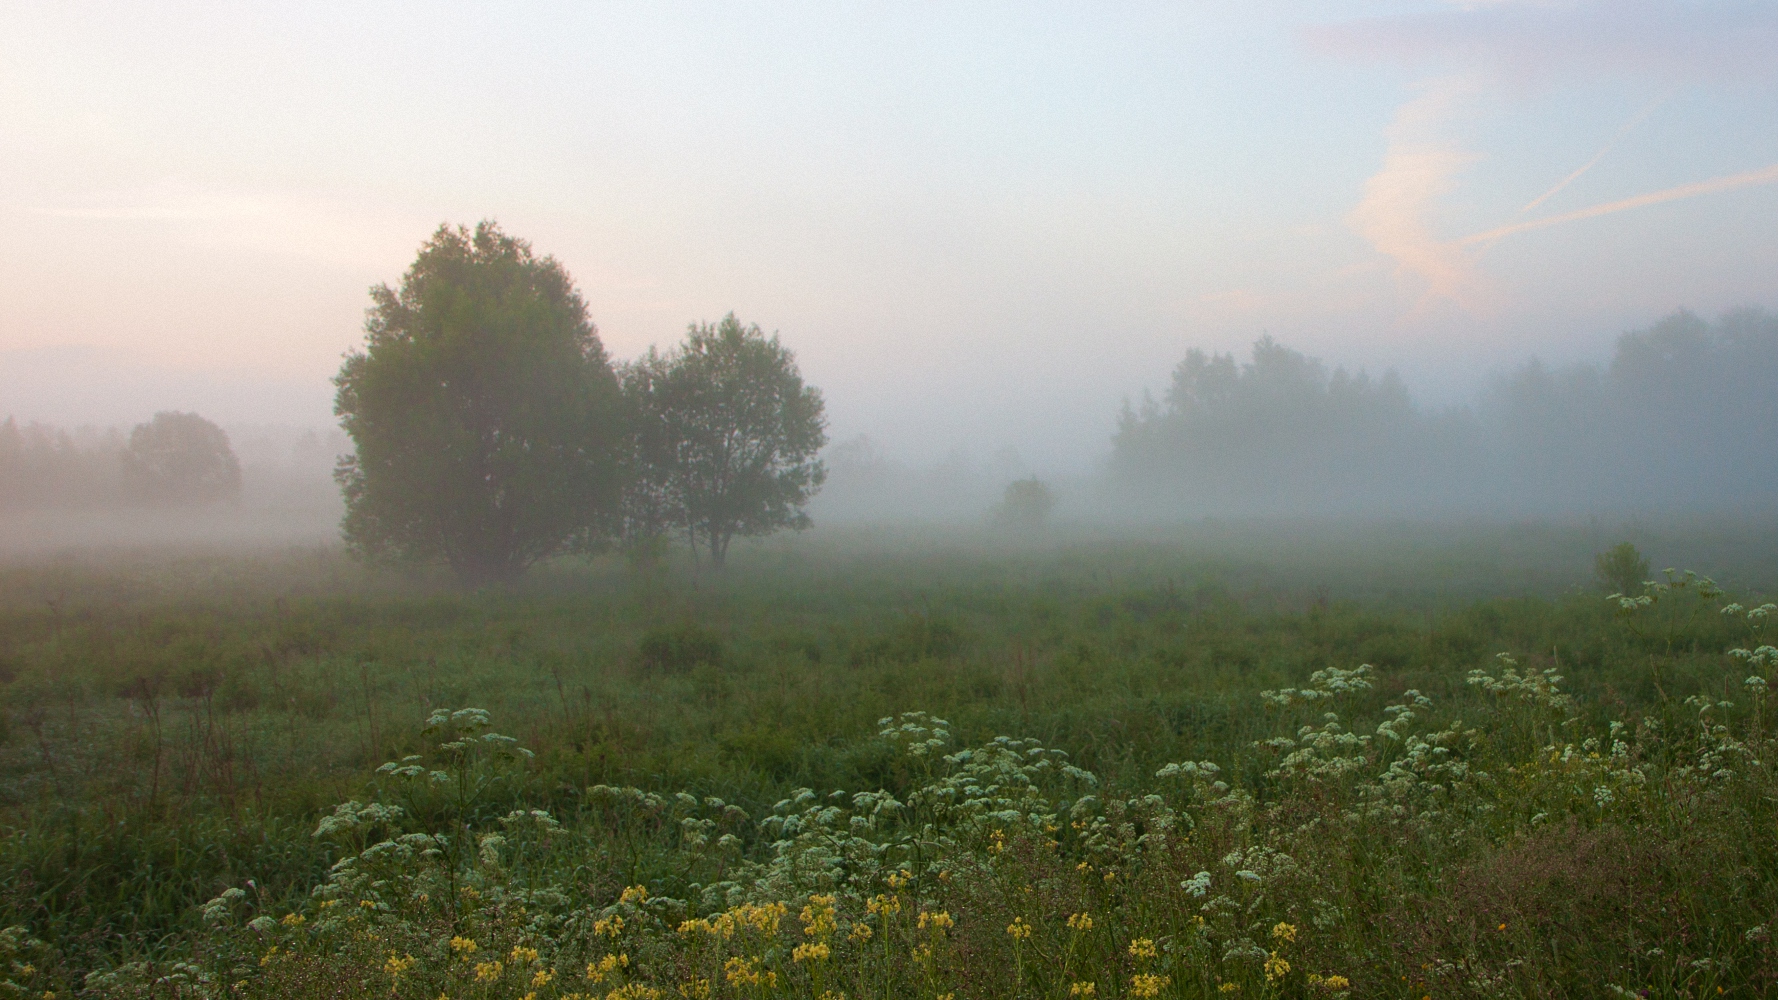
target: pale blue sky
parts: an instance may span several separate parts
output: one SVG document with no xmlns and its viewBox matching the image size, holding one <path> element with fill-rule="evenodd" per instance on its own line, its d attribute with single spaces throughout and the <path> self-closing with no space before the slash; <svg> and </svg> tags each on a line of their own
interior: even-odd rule
<svg viewBox="0 0 1778 1000">
<path fill-rule="evenodd" d="M 1708 313 L 1743 303 L 1778 306 L 1778 8 L 1769 3 L 805 4 L 205 5 L 7 4 L 0 60 L 0 411 L 63 423 L 135 421 L 162 407 L 198 408 L 228 422 L 324 423 L 338 355 L 356 343 L 368 285 L 396 279 L 435 225 L 494 217 L 572 270 L 612 353 L 625 358 L 729 310 L 780 332 L 827 395 L 836 438 L 869 432 L 892 454 L 923 461 L 967 442 L 981 455 L 1012 444 L 1041 469 L 1081 468 L 1103 450 L 1120 398 L 1160 384 L 1188 347 L 1241 350 L 1263 332 L 1338 364 L 1399 368 L 1426 398 L 1460 400 L 1493 368 L 1534 352 L 1553 360 L 1603 357 L 1614 334 L 1683 305 Z M 1464 237 L 1551 219 L 1551 224 L 1465 244 Z"/>
</svg>

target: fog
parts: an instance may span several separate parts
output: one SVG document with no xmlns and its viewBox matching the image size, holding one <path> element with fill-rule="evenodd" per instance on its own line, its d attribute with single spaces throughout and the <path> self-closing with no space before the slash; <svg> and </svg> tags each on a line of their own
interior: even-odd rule
<svg viewBox="0 0 1778 1000">
<path fill-rule="evenodd" d="M 1036 477 L 1058 501 L 1041 525 L 1021 528 L 1022 542 L 1187 529 L 1202 538 L 1207 522 L 1229 537 L 1255 537 L 1245 523 L 1500 524 L 1537 520 L 1560 524 L 1675 524 L 1701 517 L 1766 517 L 1778 505 L 1778 315 L 1750 306 L 1707 319 L 1683 310 L 1621 335 L 1609 357 L 1555 366 L 1534 358 L 1489 374 L 1463 405 L 1426 405 L 1400 375 L 1334 367 L 1267 336 L 1242 356 L 1193 349 L 1179 361 L 1162 392 L 1126 400 L 1090 469 L 1073 468 L 986 441 L 922 463 L 891 458 L 865 433 L 831 442 L 824 454 L 829 479 L 810 507 L 818 531 L 879 526 L 949 538 L 1006 536 L 989 518 L 1011 482 Z M 240 493 L 223 502 L 156 502 L 133 493 L 126 474 L 130 427 L 87 423 L 66 428 L 8 418 L 0 426 L 0 550 L 16 554 L 114 546 L 264 546 L 336 543 L 342 505 L 331 469 L 352 444 L 337 427 L 239 423 L 225 429 L 240 470 Z"/>
</svg>

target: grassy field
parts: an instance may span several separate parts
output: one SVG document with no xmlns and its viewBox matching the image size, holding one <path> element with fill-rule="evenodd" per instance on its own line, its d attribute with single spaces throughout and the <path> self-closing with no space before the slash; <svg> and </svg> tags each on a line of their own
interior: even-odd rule
<svg viewBox="0 0 1778 1000">
<path fill-rule="evenodd" d="M 721 575 L 604 561 L 544 567 L 518 589 L 467 593 L 429 576 L 369 573 L 326 548 L 241 554 L 147 552 L 37 556 L 0 569 L 0 995 L 504 997 L 1523 996 L 1763 996 L 1778 988 L 1778 785 L 1764 689 L 1778 658 L 1761 608 L 1778 566 L 1769 524 L 1698 524 L 1629 533 L 1652 557 L 1711 574 L 1727 591 L 1681 575 L 1626 606 L 1592 583 L 1591 555 L 1624 535 L 1546 527 L 1206 525 L 1152 539 L 1083 536 L 1017 549 L 965 535 L 830 531 L 739 550 Z"/>
</svg>

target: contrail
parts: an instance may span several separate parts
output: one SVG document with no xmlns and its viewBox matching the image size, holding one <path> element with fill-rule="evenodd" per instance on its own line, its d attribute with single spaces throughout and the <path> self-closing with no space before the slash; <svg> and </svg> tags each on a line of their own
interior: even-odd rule
<svg viewBox="0 0 1778 1000">
<path fill-rule="evenodd" d="M 1767 167 L 1738 174 L 1679 186 L 1542 219 L 1506 225 L 1460 239 L 1457 244 L 1465 246 L 1489 242 L 1517 233 L 1665 202 L 1752 186 L 1778 182 L 1778 163 Z"/>
<path fill-rule="evenodd" d="M 1648 117 L 1658 106 L 1666 101 L 1671 95 L 1670 91 L 1658 97 L 1623 125 L 1615 135 L 1586 163 L 1559 182 L 1553 187 L 1521 208 L 1519 214 L 1530 211 L 1559 192 L 1588 171 L 1604 158 L 1627 134 Z"/>
</svg>

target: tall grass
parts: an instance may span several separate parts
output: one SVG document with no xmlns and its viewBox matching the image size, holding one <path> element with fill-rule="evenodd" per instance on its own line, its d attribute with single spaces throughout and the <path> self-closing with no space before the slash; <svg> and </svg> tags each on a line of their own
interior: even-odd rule
<svg viewBox="0 0 1778 1000">
<path fill-rule="evenodd" d="M 594 567 L 549 571 L 520 591 L 457 594 L 429 580 L 375 578 L 316 554 L 271 561 L 11 569 L 0 580 L 0 808 L 0 990 L 450 996 L 939 996 L 1585 996 L 1644 990 L 1659 996 L 1760 995 L 1774 984 L 1773 720 L 1751 676 L 1771 673 L 1759 603 L 1686 580 L 1617 602 L 1583 590 L 1474 598 L 1495 584 L 1451 579 L 1449 561 L 1394 556 L 1401 597 L 1298 570 L 1095 545 L 1048 553 L 896 554 L 789 547 L 763 549 L 717 578 Z"/>
</svg>

